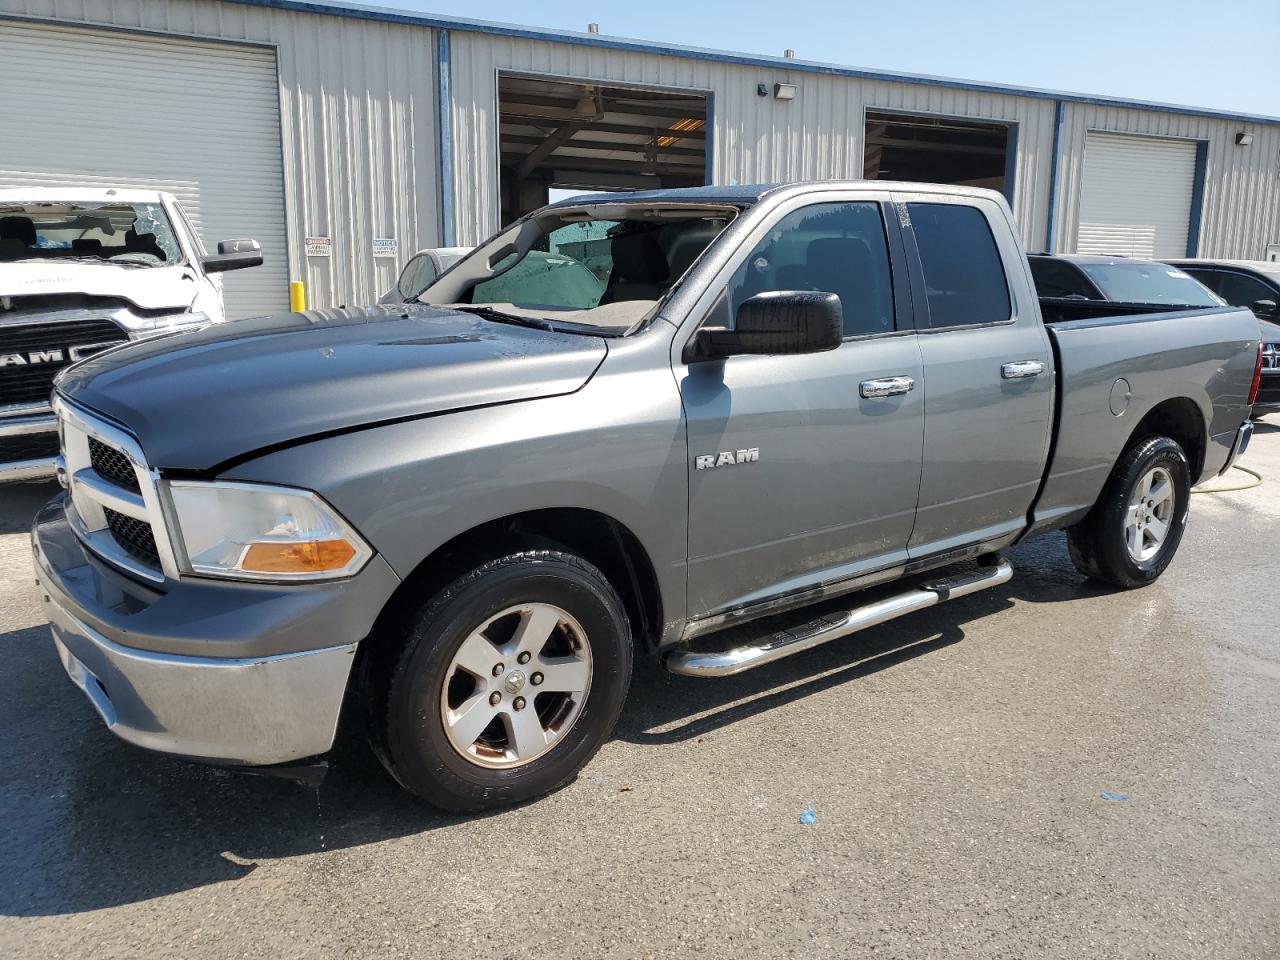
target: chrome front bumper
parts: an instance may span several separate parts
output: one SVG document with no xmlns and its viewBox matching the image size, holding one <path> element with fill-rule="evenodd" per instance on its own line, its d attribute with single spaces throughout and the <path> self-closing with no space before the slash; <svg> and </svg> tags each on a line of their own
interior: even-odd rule
<svg viewBox="0 0 1280 960">
<path fill-rule="evenodd" d="M 31 531 L 36 579 L 59 657 L 69 677 L 85 693 L 109 729 L 128 742 L 159 752 L 228 764 L 269 765 L 318 756 L 332 747 L 357 648 L 399 582 L 385 562 L 376 557 L 358 576 L 334 584 L 304 587 L 179 580 L 158 586 L 134 580 L 89 553 L 74 535 L 65 513 L 65 495 L 57 496 L 38 513 Z"/>
<path fill-rule="evenodd" d="M 29 408 L 17 411 L 6 408 L 4 415 L 0 417 L 0 437 L 10 437 L 52 433 L 57 431 L 57 420 L 48 404 L 36 404 Z M 56 456 L 51 456 L 18 461 L 0 462 L 0 482 L 47 479 L 56 475 Z M 28 409 L 36 412 L 27 413 Z"/>
<path fill-rule="evenodd" d="M 82 622 L 46 595 L 45 606 L 59 657 L 70 679 L 83 690 L 109 730 L 130 743 L 159 752 L 227 763 L 261 765 L 279 763 L 322 754 L 332 746 L 340 708 L 357 645 L 351 644 L 314 651 L 255 659 L 215 659 L 154 654 L 120 646 Z"/>
</svg>

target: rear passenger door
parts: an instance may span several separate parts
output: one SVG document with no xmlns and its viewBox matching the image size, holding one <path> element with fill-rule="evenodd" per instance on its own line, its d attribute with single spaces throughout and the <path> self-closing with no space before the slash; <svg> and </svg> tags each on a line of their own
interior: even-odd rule
<svg viewBox="0 0 1280 960">
<path fill-rule="evenodd" d="M 924 454 L 919 501 L 908 553 L 915 560 L 979 543 L 992 550 L 1006 545 L 1021 531 L 1043 475 L 1050 439 L 1054 389 L 1053 360 L 1048 336 L 1041 321 L 1025 259 L 1014 238 L 1014 226 L 1004 207 L 990 200 L 941 194 L 895 195 L 908 249 L 917 329 L 926 378 Z"/>
</svg>

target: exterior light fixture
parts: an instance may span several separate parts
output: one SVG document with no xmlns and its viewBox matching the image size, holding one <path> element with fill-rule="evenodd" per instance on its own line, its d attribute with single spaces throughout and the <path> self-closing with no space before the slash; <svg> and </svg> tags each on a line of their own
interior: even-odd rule
<svg viewBox="0 0 1280 960">
<path fill-rule="evenodd" d="M 1238 146 L 1246 146 L 1251 145 L 1254 139 L 1254 135 L 1246 132 L 1239 132 L 1236 136 L 1235 141 Z"/>
<path fill-rule="evenodd" d="M 775 83 L 774 88 L 774 97 L 780 101 L 790 101 L 795 99 L 797 88 L 794 84 L 780 83 Z"/>
</svg>

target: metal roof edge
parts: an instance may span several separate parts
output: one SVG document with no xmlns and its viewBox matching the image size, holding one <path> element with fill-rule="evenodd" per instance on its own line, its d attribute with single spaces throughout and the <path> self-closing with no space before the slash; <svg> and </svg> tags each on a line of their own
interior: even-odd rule
<svg viewBox="0 0 1280 960">
<path fill-rule="evenodd" d="M 1280 125 L 1280 117 L 1267 116 L 1142 100 L 1136 100 L 918 74 L 878 71 L 820 62 L 734 52 L 670 43 L 613 37 L 598 34 L 557 31 L 553 29 L 451 17 L 392 8 L 314 0 L 226 0 L 245 5 L 457 31 L 496 35 L 740 65 L 869 80 L 939 86 L 969 91 L 1149 111 L 1259 124 Z"/>
</svg>

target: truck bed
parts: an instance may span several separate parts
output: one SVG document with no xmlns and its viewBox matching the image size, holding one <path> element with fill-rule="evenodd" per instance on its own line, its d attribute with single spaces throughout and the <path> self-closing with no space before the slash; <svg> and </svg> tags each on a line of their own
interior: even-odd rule
<svg viewBox="0 0 1280 960">
<path fill-rule="evenodd" d="M 1072 522 L 1091 508 L 1122 451 L 1152 417 L 1181 417 L 1202 434 L 1201 452 L 1188 451 L 1194 483 L 1222 470 L 1238 427 L 1248 413 L 1247 393 L 1259 335 L 1257 320 L 1248 310 L 1233 308 L 1171 310 L 1145 305 L 1056 300 L 1042 301 L 1053 351 L 1057 384 L 1054 437 L 1044 484 L 1033 509 L 1032 532 Z"/>
</svg>

